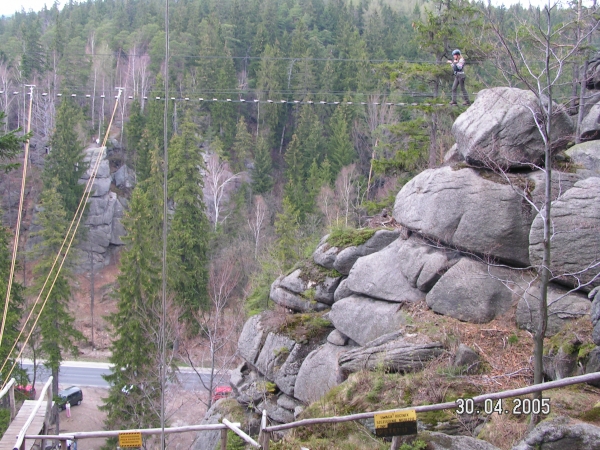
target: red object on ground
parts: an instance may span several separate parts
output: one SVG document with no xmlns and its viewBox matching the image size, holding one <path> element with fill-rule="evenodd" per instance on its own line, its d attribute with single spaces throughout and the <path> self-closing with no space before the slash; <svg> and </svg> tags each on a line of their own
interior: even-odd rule
<svg viewBox="0 0 600 450">
<path fill-rule="evenodd" d="M 35 388 L 31 385 L 25 385 L 27 386 L 19 385 L 17 387 L 16 385 L 16 390 L 31 400 L 34 400 L 36 396 L 36 392 Z"/>
<path fill-rule="evenodd" d="M 213 402 L 223 398 L 225 398 L 229 397 L 232 392 L 232 387 L 230 386 L 217 386 L 214 391 L 214 393 L 212 398 Z"/>
</svg>

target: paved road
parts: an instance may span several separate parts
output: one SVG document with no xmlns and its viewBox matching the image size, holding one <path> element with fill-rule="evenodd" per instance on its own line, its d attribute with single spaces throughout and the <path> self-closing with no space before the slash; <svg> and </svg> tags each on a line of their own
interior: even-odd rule
<svg viewBox="0 0 600 450">
<path fill-rule="evenodd" d="M 101 377 L 110 373 L 110 365 L 106 363 L 99 363 L 71 361 L 67 361 L 62 363 L 59 377 L 60 385 L 65 386 L 75 385 L 80 386 L 108 388 L 108 383 Z M 179 380 L 185 390 L 192 391 L 198 391 L 205 390 L 197 375 L 192 369 L 186 368 L 181 368 L 178 376 Z M 42 365 L 38 365 L 37 382 L 45 382 L 50 375 L 50 371 Z M 24 361 L 22 365 L 28 372 L 31 379 L 33 374 L 33 364 L 28 361 Z M 202 369 L 201 377 L 207 385 L 209 380 L 209 375 L 205 369 Z"/>
</svg>

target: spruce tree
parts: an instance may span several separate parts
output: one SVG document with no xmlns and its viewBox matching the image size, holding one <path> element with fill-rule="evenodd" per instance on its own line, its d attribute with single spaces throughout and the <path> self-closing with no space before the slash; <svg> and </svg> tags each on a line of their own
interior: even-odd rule
<svg viewBox="0 0 600 450">
<path fill-rule="evenodd" d="M 332 168 L 334 179 L 341 169 L 341 168 L 352 163 L 356 154 L 349 135 L 349 128 L 346 113 L 343 107 L 338 107 L 332 116 L 330 122 L 330 135 L 328 149 L 328 154 L 331 161 Z"/>
<path fill-rule="evenodd" d="M 121 259 L 117 311 L 107 318 L 113 329 L 114 339 L 112 343 L 110 362 L 114 365 L 111 374 L 104 377 L 110 386 L 104 405 L 99 408 L 107 413 L 105 423 L 106 429 L 120 429 L 158 427 L 160 423 L 159 406 L 160 394 L 158 325 L 161 300 L 161 280 L 162 186 L 158 169 L 157 152 L 153 157 L 153 169 L 150 177 L 137 185 L 132 194 L 129 211 L 122 222 L 128 234 L 123 238 L 125 245 Z"/>
<path fill-rule="evenodd" d="M 301 258 L 297 233 L 299 225 L 299 212 L 286 195 L 282 202 L 282 212 L 277 215 L 275 222 L 275 229 L 277 236 L 277 240 L 275 246 L 275 255 L 285 273 L 290 267 Z"/>
<path fill-rule="evenodd" d="M 134 164 L 134 168 L 136 167 L 137 163 L 138 150 L 141 142 L 145 124 L 145 118 L 141 110 L 140 102 L 136 99 L 132 103 L 129 115 L 129 120 L 125 126 L 125 133 L 128 159 L 132 160 Z"/>
<path fill-rule="evenodd" d="M 41 193 L 40 203 L 41 209 L 38 216 L 39 231 L 33 234 L 41 240 L 33 249 L 37 261 L 34 266 L 34 281 L 33 286 L 35 294 L 41 294 L 41 300 L 38 304 L 36 312 L 40 310 L 43 302 L 47 298 L 45 306 L 41 313 L 38 325 L 41 336 L 41 351 L 46 361 L 44 365 L 52 371 L 54 392 L 58 392 L 59 376 L 60 365 L 64 358 L 64 354 L 68 353 L 74 356 L 78 354 L 77 342 L 85 339 L 82 333 L 73 327 L 75 319 L 70 310 L 71 288 L 69 284 L 70 274 L 66 264 L 59 270 L 58 263 L 51 271 L 52 265 L 63 243 L 70 221 L 64 207 L 62 197 L 55 186 L 59 184 L 57 179 Z M 42 291 L 42 286 L 48 276 L 50 281 Z"/>
<path fill-rule="evenodd" d="M 17 155 L 21 149 L 21 144 L 25 143 L 28 137 L 29 136 L 20 136 L 16 133 L 20 132 L 20 129 L 9 131 L 0 135 L 0 170 L 7 173 L 18 165 L 14 164 L 4 164 L 5 161 L 9 161 Z M 0 128 L 4 128 L 5 123 L 4 121 L 6 117 L 5 113 L 0 111 Z"/>
<path fill-rule="evenodd" d="M 236 172 L 243 171 L 245 167 L 245 159 L 249 156 L 250 150 L 253 146 L 252 135 L 248 132 L 246 123 L 243 117 L 240 117 L 237 126 L 235 139 L 230 154 L 230 161 L 233 171 Z"/>
<path fill-rule="evenodd" d="M 44 183 L 44 189 L 50 189 L 55 188 L 60 195 L 66 213 L 70 219 L 76 211 L 83 193 L 85 186 L 77 183 L 87 169 L 87 165 L 84 161 L 83 146 L 78 139 L 77 130 L 81 122 L 81 112 L 71 99 L 64 97 L 57 111 L 55 130 L 50 141 L 51 152 L 46 159 L 42 176 Z"/>
<path fill-rule="evenodd" d="M 13 281 L 11 289 L 11 294 L 7 310 L 2 344 L 0 347 L 0 361 L 8 361 L 0 377 L 4 380 L 8 379 L 8 373 L 15 362 L 17 354 L 17 349 L 10 352 L 13 347 L 19 332 L 20 322 L 22 317 L 24 304 L 23 287 L 20 283 Z M 3 295 L 0 307 L 0 315 L 4 315 L 5 301 L 5 296 L 7 292 L 11 261 L 11 253 L 9 250 L 10 230 L 4 227 L 0 227 L 0 291 Z M 11 377 L 15 376 L 22 381 L 23 373 L 13 371 Z"/>
<path fill-rule="evenodd" d="M 169 149 L 170 156 L 169 193 L 175 205 L 175 211 L 172 218 L 168 242 L 169 248 L 169 279 L 175 302 L 181 307 L 183 319 L 190 325 L 194 323 L 194 312 L 210 307 L 207 290 L 208 276 L 208 255 L 210 228 L 203 199 L 203 180 L 199 169 L 203 161 L 198 140 L 196 136 L 196 128 L 191 121 L 185 120 L 181 127 L 181 134 L 173 137 Z"/>
<path fill-rule="evenodd" d="M 267 139 L 261 135 L 258 139 L 256 145 L 254 167 L 252 173 L 252 185 L 253 189 L 256 194 L 263 194 L 270 191 L 273 187 L 272 168 L 272 162 L 270 150 Z"/>
</svg>

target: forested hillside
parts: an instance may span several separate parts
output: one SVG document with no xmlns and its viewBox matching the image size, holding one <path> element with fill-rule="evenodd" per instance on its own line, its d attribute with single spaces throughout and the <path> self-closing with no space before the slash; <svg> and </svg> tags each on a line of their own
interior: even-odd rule
<svg viewBox="0 0 600 450">
<path fill-rule="evenodd" d="M 36 265 L 33 284 L 37 286 L 50 263 L 39 256 L 55 248 L 84 188 L 78 184 L 86 169 L 81 151 L 90 143 L 103 141 L 119 90 L 123 91 L 108 144 L 111 172 L 126 165 L 135 174 L 132 189 L 110 186 L 110 192 L 127 202 L 118 285 L 114 294 L 119 310 L 108 319 L 113 328 L 111 391 L 105 407 L 110 428 L 157 426 L 157 414 L 146 402 L 158 403 L 158 343 L 156 324 L 161 297 L 162 215 L 168 208 L 169 232 L 167 251 L 169 306 L 168 340 L 174 365 L 178 358 L 192 364 L 228 365 L 244 315 L 270 308 L 269 290 L 273 281 L 312 251 L 322 235 L 333 229 L 365 226 L 386 220 L 399 188 L 420 171 L 441 165 L 453 142 L 449 129 L 464 107 L 448 106 L 453 75 L 447 61 L 458 47 L 466 58 L 467 88 L 472 102 L 478 90 L 496 85 L 526 87 L 517 74 L 526 62 L 543 68 L 537 40 L 520 38 L 520 30 L 543 19 L 538 8 L 501 8 L 459 0 L 442 1 L 248 0 L 181 0 L 170 4 L 168 30 L 170 60 L 166 63 L 165 3 L 157 0 L 91 0 L 0 19 L 0 110 L 7 112 L 3 132 L 25 126 L 32 89 L 32 144 L 40 159 L 34 161 L 37 190 L 31 190 L 30 209 L 39 205 L 38 248 L 26 257 Z M 575 51 L 554 81 L 554 100 L 577 110 L 582 62 L 593 53 L 599 36 L 594 35 Z M 74 328 L 60 338 L 51 335 L 52 321 L 45 323 L 47 339 L 54 339 L 45 357 L 54 357 L 56 371 L 65 351 L 75 352 L 82 337 Z M 579 21 L 573 26 L 558 28 L 552 43 L 579 40 L 591 22 Z M 69 281 L 64 275 L 52 310 L 68 318 Z M 209 344 L 206 359 L 194 360 L 189 339 L 201 336 Z M 522 56 L 522 60 L 503 60 L 498 50 L 502 37 L 517 36 L 506 45 Z M 556 24 L 583 16 L 576 6 L 552 11 Z M 167 205 L 163 196 L 163 149 L 168 144 Z M 6 214 L 4 225 L 15 227 L 14 214 Z M 135 385 L 134 380 L 148 380 L 145 389 Z"/>
</svg>

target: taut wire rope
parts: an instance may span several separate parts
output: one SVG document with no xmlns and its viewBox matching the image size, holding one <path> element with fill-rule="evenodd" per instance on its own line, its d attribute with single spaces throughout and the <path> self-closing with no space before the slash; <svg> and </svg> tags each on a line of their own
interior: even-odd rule
<svg viewBox="0 0 600 450">
<path fill-rule="evenodd" d="M 29 157 L 29 149 L 30 139 L 28 138 L 25 143 L 24 154 L 21 189 L 14 240 L 10 270 L 7 285 L 7 290 L 0 332 L 0 345 L 1 347 L 6 322 L 7 314 L 9 306 L 17 255 L 18 245 L 20 234 L 20 229 L 22 218 L 22 213 L 24 200 L 28 161 Z M 31 130 L 31 122 L 33 95 L 34 85 L 30 85 L 30 93 L 27 130 L 26 132 L 27 136 Z"/>
<path fill-rule="evenodd" d="M 19 334 L 5 360 L 0 370 L 1 373 L 7 363 L 30 319 L 33 314 L 58 261 L 67 240 L 69 241 L 67 246 L 43 303 L 37 316 L 8 374 L 4 380 L 9 380 L 12 373 L 37 324 L 52 291 L 54 285 L 60 273 L 78 229 L 85 208 L 84 206 L 91 195 L 91 191 L 103 154 L 106 149 L 106 145 L 122 91 L 122 88 L 118 88 L 119 92 L 116 98 L 114 109 L 101 146 L 83 194 L 74 217 L 71 222 L 61 246 L 38 296 Z M 3 382 L 3 388 L 7 381 Z"/>
</svg>

